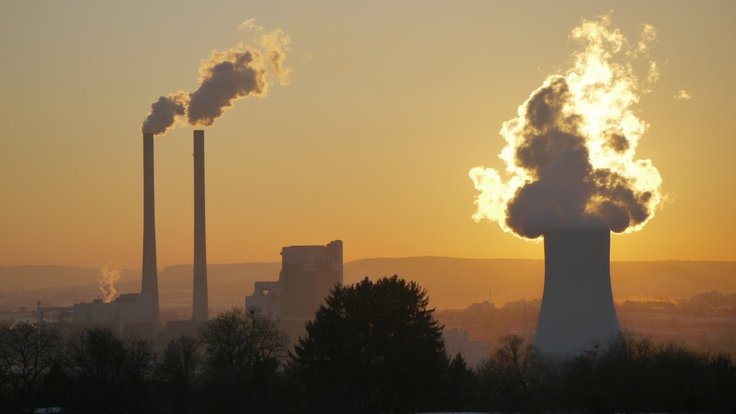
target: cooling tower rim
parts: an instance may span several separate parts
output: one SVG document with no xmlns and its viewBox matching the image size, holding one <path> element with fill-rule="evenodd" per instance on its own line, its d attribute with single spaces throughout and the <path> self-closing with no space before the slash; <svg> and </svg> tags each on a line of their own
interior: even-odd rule
<svg viewBox="0 0 736 414">
<path fill-rule="evenodd" d="M 607 228 L 559 228 L 557 229 L 552 229 L 544 230 L 542 233 L 543 236 L 548 234 L 552 235 L 559 234 L 565 234 L 596 233 L 609 233 L 612 231 Z"/>
</svg>

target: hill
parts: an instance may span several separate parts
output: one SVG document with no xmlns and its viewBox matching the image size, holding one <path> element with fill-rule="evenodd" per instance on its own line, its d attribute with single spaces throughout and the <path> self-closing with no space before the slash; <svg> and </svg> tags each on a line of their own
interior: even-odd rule
<svg viewBox="0 0 736 414">
<path fill-rule="evenodd" d="M 497 304 L 515 300 L 540 298 L 542 294 L 544 265 L 542 260 L 492 259 L 470 259 L 435 257 L 412 257 L 408 258 L 378 258 L 357 260 L 345 263 L 345 283 L 353 283 L 367 276 L 373 278 L 396 274 L 417 282 L 429 292 L 432 306 L 439 308 L 455 308 L 490 299 Z M 640 262 L 613 262 L 611 266 L 614 300 L 657 298 L 684 298 L 706 290 L 716 290 L 726 293 L 736 292 L 736 262 L 680 261 L 644 261 Z M 58 266 L 23 266 L 19 267 L 0 267 L 0 307 L 21 300 L 31 307 L 39 297 L 46 303 L 65 305 L 78 301 L 87 301 L 99 296 L 97 289 L 97 269 Z M 219 307 L 242 306 L 244 297 L 252 292 L 254 282 L 260 280 L 277 280 L 280 263 L 241 263 L 237 264 L 213 264 L 208 266 L 210 304 Z M 188 307 L 191 302 L 192 268 L 190 264 L 164 267 L 159 273 L 159 287 L 162 307 Z M 140 271 L 136 269 L 124 269 L 116 287 L 119 292 L 135 292 L 140 290 Z"/>
</svg>

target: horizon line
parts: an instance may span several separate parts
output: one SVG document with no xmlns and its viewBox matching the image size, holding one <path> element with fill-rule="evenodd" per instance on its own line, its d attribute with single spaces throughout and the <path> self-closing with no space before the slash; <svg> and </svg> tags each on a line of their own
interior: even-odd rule
<svg viewBox="0 0 736 414">
<path fill-rule="evenodd" d="M 382 256 L 353 259 L 344 261 L 344 264 L 369 260 L 394 260 L 427 259 L 465 260 L 472 261 L 492 261 L 496 260 L 513 261 L 538 261 L 543 262 L 545 258 L 529 258 L 495 257 L 482 258 L 449 256 L 433 255 L 419 255 L 415 256 L 400 256 L 394 257 L 386 256 Z M 611 260 L 610 263 L 664 262 L 702 262 L 725 263 L 735 263 L 736 259 L 727 260 L 719 259 L 637 259 L 633 260 Z M 0 264 L 0 268 L 25 267 L 63 267 L 93 269 L 98 269 L 96 266 L 68 264 Z M 240 261 L 237 262 L 208 263 L 208 267 L 213 266 L 221 266 L 250 264 L 255 265 L 260 264 L 267 265 L 280 263 L 280 261 Z M 193 263 L 175 263 L 160 266 L 159 269 L 166 269 L 167 267 L 188 266 L 193 266 Z M 141 267 L 120 267 L 121 270 L 141 270 Z"/>
</svg>

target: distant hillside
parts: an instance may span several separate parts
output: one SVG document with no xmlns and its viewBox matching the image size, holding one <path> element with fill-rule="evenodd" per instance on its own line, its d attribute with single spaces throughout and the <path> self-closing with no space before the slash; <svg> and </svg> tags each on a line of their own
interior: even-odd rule
<svg viewBox="0 0 736 414">
<path fill-rule="evenodd" d="M 538 260 L 494 259 L 467 259 L 432 257 L 415 257 L 411 258 L 362 259 L 345 263 L 345 283 L 353 283 L 367 276 L 374 278 L 396 274 L 417 282 L 429 292 L 432 306 L 439 308 L 456 308 L 491 298 L 496 303 L 541 297 L 543 284 L 543 262 Z M 615 300 L 651 298 L 683 298 L 705 290 L 716 290 L 726 293 L 736 293 L 736 262 L 670 261 L 653 261 L 649 262 L 612 262 L 612 282 Z M 31 306 L 38 299 L 61 305 L 90 300 L 99 296 L 97 289 L 98 269 L 57 266 L 24 266 L 20 267 L 0 267 L 0 307 L 21 298 Z M 254 282 L 260 280 L 277 280 L 280 263 L 243 263 L 239 264 L 216 264 L 208 266 L 210 302 L 213 306 L 242 306 L 244 297 L 252 292 Z M 192 274 L 191 264 L 164 267 L 159 273 L 161 304 L 165 307 L 186 307 L 191 304 Z M 116 287 L 119 292 L 135 292 L 140 290 L 140 270 L 125 269 Z"/>
<path fill-rule="evenodd" d="M 58 266 L 21 266 L 19 267 L 0 267 L 0 306 L 34 306 L 36 300 L 41 299 L 45 304 L 66 305 L 81 301 L 87 301 L 100 297 L 98 282 L 99 269 Z M 281 263 L 244 263 L 242 264 L 218 264 L 208 265 L 208 287 L 210 295 L 210 304 L 216 306 L 243 306 L 245 295 L 252 293 L 254 282 L 258 280 L 274 280 L 278 278 Z M 191 307 L 192 293 L 192 265 L 175 265 L 165 267 L 158 272 L 160 300 L 163 307 Z M 124 269 L 121 273 L 121 280 L 114 285 L 118 293 L 135 292 L 140 291 L 140 269 Z"/>
<path fill-rule="evenodd" d="M 0 293 L 5 293 L 48 288 L 53 287 L 66 287 L 82 285 L 97 284 L 100 269 L 68 266 L 0 266 Z M 130 269 L 121 270 L 121 282 L 130 281 L 140 279 L 140 270 Z"/>
<path fill-rule="evenodd" d="M 543 289 L 544 262 L 540 260 L 492 259 L 467 259 L 432 257 L 389 259 L 366 259 L 346 263 L 345 274 L 346 283 L 354 282 L 367 275 L 372 277 L 398 274 L 407 279 L 415 280 L 429 292 L 433 305 L 439 308 L 463 307 L 470 303 L 491 299 L 495 304 L 520 299 L 541 298 Z M 736 292 L 736 262 L 672 261 L 643 261 L 639 262 L 615 262 L 611 264 L 612 285 L 615 300 L 654 298 L 684 298 L 705 290 L 717 290 L 727 293 Z"/>
<path fill-rule="evenodd" d="M 471 303 L 490 299 L 499 303 L 524 298 L 536 298 L 542 295 L 543 262 L 538 260 L 494 259 L 467 259 L 432 257 L 418 257 L 412 258 L 380 259 L 366 259 L 345 263 L 345 281 L 350 284 L 368 275 L 372 278 L 397 274 L 407 279 L 415 281 L 428 291 L 433 306 L 438 308 L 455 307 L 464 307 Z"/>
</svg>

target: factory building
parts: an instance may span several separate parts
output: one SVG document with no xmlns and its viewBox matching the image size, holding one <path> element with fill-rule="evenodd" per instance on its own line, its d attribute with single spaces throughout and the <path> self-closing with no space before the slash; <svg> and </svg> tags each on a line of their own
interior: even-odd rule
<svg viewBox="0 0 736 414">
<path fill-rule="evenodd" d="M 121 295 L 112 302 L 106 303 L 99 299 L 90 302 L 78 303 L 73 306 L 73 321 L 77 324 L 107 326 L 118 334 L 133 333 L 149 336 L 152 332 L 151 315 L 152 301 L 150 296 L 145 293 L 130 293 Z"/>
<path fill-rule="evenodd" d="M 154 178 L 154 134 L 143 132 L 143 239 L 141 293 L 124 294 L 108 304 L 98 299 L 90 303 L 81 303 L 73 306 L 74 323 L 84 324 L 107 325 L 120 333 L 132 331 L 124 327 L 144 326 L 145 328 L 136 327 L 135 332 L 151 335 L 160 329 L 160 312 L 157 267 Z M 207 277 L 205 208 L 204 136 L 204 131 L 196 129 L 193 133 L 194 182 L 194 263 L 193 286 L 193 313 L 191 321 L 172 321 L 166 325 L 173 331 L 183 334 L 194 334 L 208 318 L 208 300 Z"/>
<path fill-rule="evenodd" d="M 245 304 L 247 310 L 257 309 L 264 315 L 278 322 L 279 328 L 288 333 L 293 343 L 298 337 L 303 335 L 306 322 L 311 319 L 333 287 L 343 283 L 343 241 L 337 240 L 322 246 L 289 246 L 282 249 L 282 267 L 278 281 L 255 282 L 253 295 L 246 297 Z"/>
</svg>

